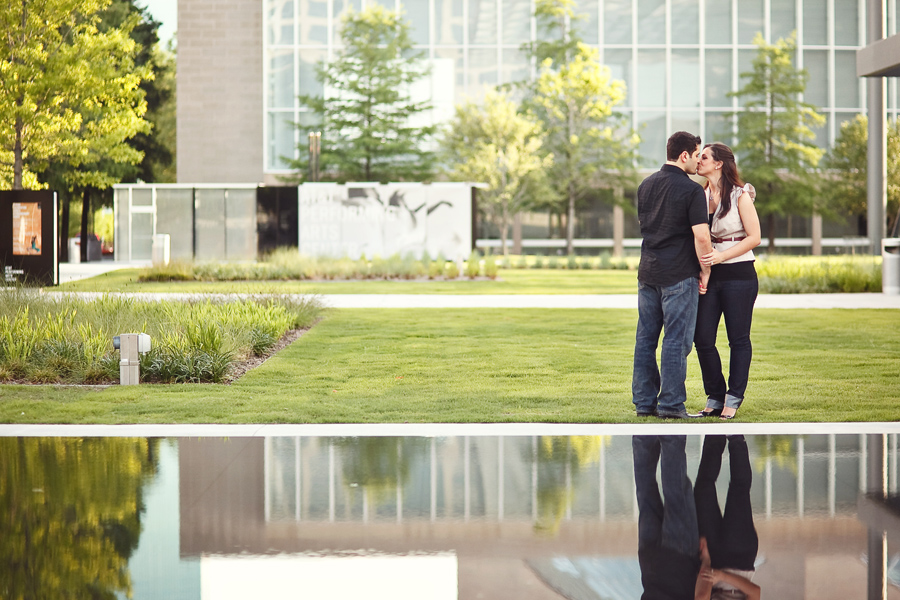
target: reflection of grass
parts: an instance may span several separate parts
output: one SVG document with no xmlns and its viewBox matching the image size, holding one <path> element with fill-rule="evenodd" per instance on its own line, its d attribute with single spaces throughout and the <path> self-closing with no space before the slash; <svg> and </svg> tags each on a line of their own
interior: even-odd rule
<svg viewBox="0 0 900 600">
<path fill-rule="evenodd" d="M 182 385 L 127 388 L 117 386 L 101 391 L 39 387 L 0 386 L 0 422 L 181 422 L 192 423 L 517 422 L 636 423 L 630 393 L 636 310 L 437 309 L 371 310 L 335 310 L 302 338 L 229 386 Z M 900 383 L 897 366 L 900 361 L 900 310 L 756 310 L 753 326 L 754 355 L 746 401 L 737 414 L 737 422 L 897 421 L 900 417 L 894 402 Z M 688 410 L 700 410 L 705 398 L 695 355 L 688 358 Z M 728 357 L 724 325 L 720 333 L 724 362 Z"/>
</svg>

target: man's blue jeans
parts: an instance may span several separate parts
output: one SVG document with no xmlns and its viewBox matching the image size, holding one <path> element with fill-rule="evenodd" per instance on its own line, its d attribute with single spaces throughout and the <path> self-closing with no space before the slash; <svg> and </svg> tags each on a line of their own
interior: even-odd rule
<svg viewBox="0 0 900 600">
<path fill-rule="evenodd" d="M 699 293 L 698 278 L 691 277 L 670 286 L 655 286 L 638 282 L 638 321 L 635 346 L 632 389 L 634 406 L 638 412 L 650 412 L 656 409 L 662 414 L 680 413 L 685 410 L 687 358 L 691 350 L 696 323 Z M 657 365 L 656 352 L 663 329 L 665 330 L 661 354 L 661 366 Z"/>
<path fill-rule="evenodd" d="M 638 528 L 639 548 L 661 547 L 685 556 L 696 556 L 699 548 L 699 532 L 693 490 L 686 468 L 686 435 L 645 435 L 632 437 L 635 484 L 639 511 Z M 657 482 L 657 464 L 661 467 L 662 497 Z"/>
</svg>

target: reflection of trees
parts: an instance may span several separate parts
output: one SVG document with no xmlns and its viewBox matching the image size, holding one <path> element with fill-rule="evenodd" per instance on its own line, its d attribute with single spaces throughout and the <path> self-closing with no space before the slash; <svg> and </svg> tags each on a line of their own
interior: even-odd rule
<svg viewBox="0 0 900 600">
<path fill-rule="evenodd" d="M 131 582 L 127 566 L 130 555 L 138 545 L 143 486 L 156 473 L 158 440 L 110 438 L 2 438 L 0 444 L 0 596 L 8 600 L 56 598 L 79 599 L 115 599 L 118 592 L 131 596 Z"/>
<path fill-rule="evenodd" d="M 797 475 L 797 451 L 795 443 L 799 436 L 787 435 L 766 435 L 753 437 L 756 450 L 755 466 L 758 471 L 764 470 L 767 462 L 771 459 L 772 463 L 779 468 L 788 470 Z"/>
<path fill-rule="evenodd" d="M 577 479 L 585 468 L 599 461 L 602 446 L 609 446 L 610 436 L 542 436 L 538 445 L 537 466 L 537 520 L 533 526 L 537 532 L 552 535 L 556 533 L 570 503 Z"/>
<path fill-rule="evenodd" d="M 356 484 L 363 488 L 368 500 L 373 503 L 394 498 L 398 487 L 402 487 L 408 480 L 411 461 L 416 455 L 421 456 L 425 451 L 425 438 L 387 437 L 360 437 L 358 438 L 342 438 L 336 442 L 336 446 L 342 449 L 342 466 L 344 481 L 348 484 Z"/>
</svg>

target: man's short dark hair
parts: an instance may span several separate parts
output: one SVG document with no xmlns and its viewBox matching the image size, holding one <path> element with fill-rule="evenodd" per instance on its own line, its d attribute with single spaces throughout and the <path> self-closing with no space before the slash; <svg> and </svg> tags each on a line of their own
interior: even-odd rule
<svg viewBox="0 0 900 600">
<path fill-rule="evenodd" d="M 702 142 L 700 137 L 685 131 L 678 131 L 671 135 L 667 142 L 667 160 L 674 161 L 678 159 L 683 152 L 687 151 L 691 156 Z"/>
</svg>

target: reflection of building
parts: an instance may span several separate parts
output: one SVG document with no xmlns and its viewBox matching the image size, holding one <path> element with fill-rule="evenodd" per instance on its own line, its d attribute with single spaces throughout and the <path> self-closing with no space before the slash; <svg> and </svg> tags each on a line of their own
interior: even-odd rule
<svg viewBox="0 0 900 600">
<path fill-rule="evenodd" d="M 524 561 L 557 556 L 632 556 L 636 554 L 636 515 L 629 437 L 615 436 L 599 445 L 599 454 L 580 461 L 575 453 L 547 455 L 543 437 L 371 438 L 268 438 L 180 441 L 181 555 L 186 556 L 221 554 L 321 553 L 365 549 L 383 553 L 454 552 L 458 561 L 460 598 L 474 597 L 477 590 L 489 597 L 512 597 L 518 584 L 525 598 L 535 581 Z M 792 597 L 842 597 L 836 595 L 808 596 L 823 585 L 855 592 L 865 583 L 865 567 L 859 558 L 866 550 L 866 533 L 856 516 L 858 494 L 867 487 L 868 439 L 863 435 L 821 435 L 804 437 L 748 437 L 754 474 L 753 501 L 765 564 L 756 580 L 770 592 L 783 592 Z M 554 497 L 564 498 L 555 534 L 538 533 L 535 526 Z M 897 491 L 897 435 L 890 435 L 887 466 L 889 489 Z M 688 470 L 693 478 L 699 461 L 701 437 L 688 440 Z"/>
<path fill-rule="evenodd" d="M 866 7 L 862 0 L 579 0 L 575 10 L 588 18 L 577 25 L 585 42 L 601 50 L 601 60 L 628 84 L 629 94 L 624 110 L 644 135 L 643 154 L 659 163 L 667 133 L 680 128 L 698 131 L 705 140 L 721 135 L 724 113 L 740 107 L 726 93 L 739 87 L 739 73 L 748 69 L 755 51 L 752 41 L 758 31 L 772 42 L 797 30 L 799 49 L 795 64 L 810 71 L 806 100 L 821 107 L 829 122 L 818 132 L 821 145 L 833 143 L 841 123 L 866 110 L 865 85 L 856 76 L 856 50 L 866 43 Z M 178 177 L 181 182 L 273 182 L 284 169 L 283 156 L 292 156 L 303 135 L 290 125 L 305 119 L 296 95 L 323 92 L 315 77 L 315 63 L 332 57 L 339 48 L 339 17 L 348 6 L 358 10 L 364 0 L 244 0 L 227 4 L 212 0 L 180 0 L 178 20 Z M 483 87 L 527 78 L 533 69 L 519 47 L 536 36 L 531 2 L 524 0 L 398 0 L 384 4 L 403 9 L 412 25 L 412 38 L 435 68 L 430 83 L 438 120 L 445 116 L 450 106 L 469 96 L 480 97 Z M 887 2 L 887 34 L 897 33 L 897 1 Z M 888 81 L 888 115 L 897 115 L 897 83 Z"/>
</svg>

